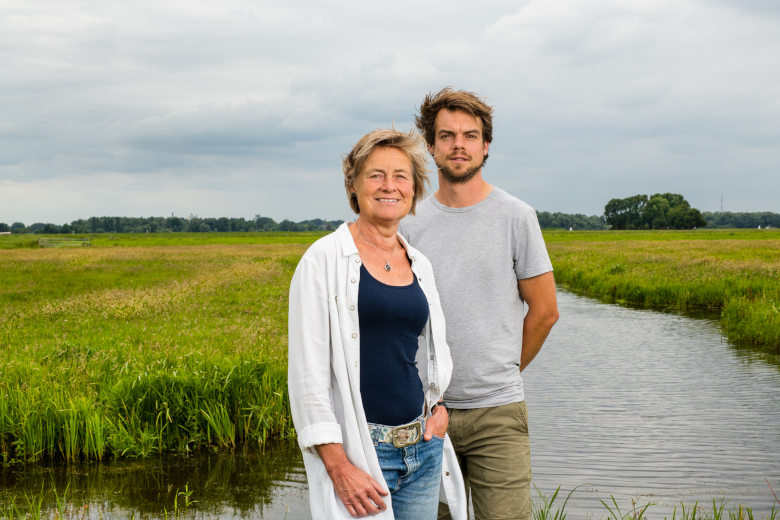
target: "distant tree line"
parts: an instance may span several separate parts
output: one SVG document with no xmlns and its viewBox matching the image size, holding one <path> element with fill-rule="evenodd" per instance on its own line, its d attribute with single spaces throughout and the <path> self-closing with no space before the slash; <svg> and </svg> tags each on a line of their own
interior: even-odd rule
<svg viewBox="0 0 780 520">
<path fill-rule="evenodd" d="M 269 217 L 261 217 L 255 220 L 240 218 L 193 218 L 189 220 L 179 217 L 92 217 L 88 219 L 81 219 L 61 225 L 49 223 L 36 223 L 28 226 L 18 221 L 9 226 L 0 222 L 0 232 L 48 234 L 127 233 L 201 232 L 241 232 L 264 231 L 334 231 L 343 221 L 339 220 L 329 221 L 321 219 L 305 220 L 297 223 L 286 219 L 278 223 Z"/>
<path fill-rule="evenodd" d="M 707 220 L 710 227 L 719 228 L 758 228 L 759 225 L 762 228 L 772 227 L 773 228 L 780 228 L 780 214 L 776 213 L 768 212 L 736 213 L 728 212 L 703 212 L 702 215 Z"/>
<path fill-rule="evenodd" d="M 699 210 L 692 208 L 682 195 L 669 193 L 651 195 L 637 195 L 623 199 L 611 199 L 605 207 L 604 217 L 612 229 L 620 230 L 661 229 L 690 229 L 707 226 L 707 222 Z"/>
<path fill-rule="evenodd" d="M 588 216 L 581 214 L 567 214 L 558 212 L 554 213 L 537 211 L 537 216 L 541 229 L 553 229 L 558 228 L 578 230 L 605 230 L 609 227 L 604 216 Z"/>
</svg>

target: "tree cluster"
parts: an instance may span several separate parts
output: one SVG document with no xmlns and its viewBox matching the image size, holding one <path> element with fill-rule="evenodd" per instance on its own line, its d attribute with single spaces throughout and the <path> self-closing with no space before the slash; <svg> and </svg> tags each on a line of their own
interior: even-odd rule
<svg viewBox="0 0 780 520">
<path fill-rule="evenodd" d="M 637 195 L 623 199 L 611 199 L 605 207 L 604 217 L 612 229 L 620 230 L 657 229 L 690 229 L 707 226 L 707 222 L 699 210 L 692 208 L 682 195 L 669 193 L 651 195 Z"/>
<path fill-rule="evenodd" d="M 92 217 L 88 219 L 81 219 L 60 225 L 49 223 L 37 223 L 27 226 L 17 221 L 10 226 L 0 222 L 0 232 L 7 231 L 14 233 L 58 234 L 129 233 L 191 232 L 241 232 L 264 231 L 330 231 L 339 226 L 343 221 L 327 221 L 322 219 L 306 220 L 298 223 L 286 220 L 279 223 L 268 217 L 261 217 L 255 220 L 240 218 L 193 218 L 189 220 L 179 217 Z"/>
<path fill-rule="evenodd" d="M 703 216 L 708 222 L 708 226 L 716 228 L 757 228 L 761 225 L 761 228 L 780 228 L 780 214 L 776 213 L 768 212 L 736 213 L 728 212 L 703 212 Z"/>
<path fill-rule="evenodd" d="M 608 226 L 604 216 L 588 216 L 581 214 L 568 214 L 557 212 L 554 213 L 537 211 L 537 218 L 542 229 L 555 229 L 557 228 L 579 230 L 607 230 Z"/>
</svg>

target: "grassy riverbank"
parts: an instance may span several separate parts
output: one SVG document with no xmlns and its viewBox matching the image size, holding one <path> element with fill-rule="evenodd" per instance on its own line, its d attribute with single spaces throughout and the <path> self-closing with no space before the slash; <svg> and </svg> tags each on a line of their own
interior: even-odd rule
<svg viewBox="0 0 780 520">
<path fill-rule="evenodd" d="M 16 248 L 0 252 L 0 457 L 6 461 L 35 461 L 54 458 L 72 460 L 124 456 L 145 456 L 156 452 L 232 448 L 242 443 L 261 447 L 267 438 L 293 435 L 286 392 L 286 320 L 289 279 L 307 245 L 291 244 L 251 245 L 202 245 L 198 247 L 146 246 L 142 240 L 121 236 L 119 243 L 137 247 L 98 247 L 70 249 Z M 292 242 L 312 242 L 317 236 L 293 235 Z M 148 236 L 149 241 L 159 242 L 160 236 Z"/>
<path fill-rule="evenodd" d="M 724 334 L 731 340 L 780 348 L 780 230 L 702 230 L 683 232 L 666 231 L 590 232 L 545 232 L 545 239 L 555 270 L 556 281 L 563 283 L 577 291 L 593 295 L 611 301 L 620 301 L 649 306 L 672 306 L 680 308 L 708 308 L 721 311 L 721 321 Z"/>
<path fill-rule="evenodd" d="M 0 236 L 0 458 L 6 461 L 35 461 L 60 457 L 69 460 L 150 455 L 157 452 L 232 448 L 240 444 L 262 446 L 268 438 L 294 436 L 286 393 L 286 322 L 288 282 L 301 255 L 323 233 L 169 234 L 95 235 L 92 247 L 60 249 L 38 248 L 36 236 Z M 776 231 L 727 230 L 688 232 L 545 232 L 545 236 L 558 280 L 576 290 L 609 299 L 651 306 L 704 307 L 722 310 L 723 331 L 731 339 L 776 346 L 780 343 L 780 233 Z"/>
</svg>

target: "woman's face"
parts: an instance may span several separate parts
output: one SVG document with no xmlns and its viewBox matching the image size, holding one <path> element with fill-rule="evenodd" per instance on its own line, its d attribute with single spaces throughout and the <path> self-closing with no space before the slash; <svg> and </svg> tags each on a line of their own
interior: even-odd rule
<svg viewBox="0 0 780 520">
<path fill-rule="evenodd" d="M 356 194 L 360 210 L 360 216 L 374 222 L 398 222 L 408 213 L 411 207 L 414 194 L 414 186 L 411 161 L 405 152 L 399 149 L 391 147 L 377 147 L 368 157 L 361 170 L 354 182 L 351 191 Z"/>
</svg>

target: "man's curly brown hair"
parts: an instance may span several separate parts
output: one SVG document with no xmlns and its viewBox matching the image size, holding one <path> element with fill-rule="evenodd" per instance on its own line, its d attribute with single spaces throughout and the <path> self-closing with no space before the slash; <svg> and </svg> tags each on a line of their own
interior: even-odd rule
<svg viewBox="0 0 780 520">
<path fill-rule="evenodd" d="M 466 91 L 456 91 L 450 87 L 446 87 L 440 91 L 434 94 L 429 93 L 425 98 L 419 109 L 419 115 L 415 117 L 415 125 L 422 134 L 427 144 L 433 146 L 435 142 L 435 119 L 441 109 L 456 110 L 462 111 L 482 121 L 482 133 L 484 141 L 492 143 L 492 120 L 493 108 L 488 105 L 476 94 Z"/>
</svg>

